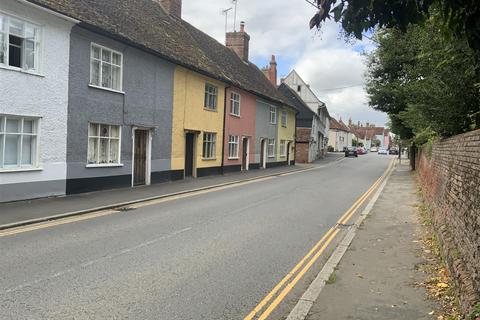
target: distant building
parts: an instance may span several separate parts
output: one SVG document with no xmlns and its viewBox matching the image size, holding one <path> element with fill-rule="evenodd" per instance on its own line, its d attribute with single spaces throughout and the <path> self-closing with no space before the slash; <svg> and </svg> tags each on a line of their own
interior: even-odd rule
<svg viewBox="0 0 480 320">
<path fill-rule="evenodd" d="M 330 119 L 329 142 L 329 146 L 331 146 L 335 152 L 340 152 L 344 150 L 344 148 L 352 145 L 353 135 L 350 129 L 345 125 L 341 119 L 338 122 L 335 118 L 331 117 Z"/>
</svg>

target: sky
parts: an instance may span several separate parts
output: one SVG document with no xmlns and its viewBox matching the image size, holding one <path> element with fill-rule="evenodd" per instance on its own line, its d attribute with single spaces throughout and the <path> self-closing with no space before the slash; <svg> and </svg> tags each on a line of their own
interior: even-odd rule
<svg viewBox="0 0 480 320">
<path fill-rule="evenodd" d="M 326 103 L 331 116 L 346 121 L 350 118 L 356 122 L 369 122 L 381 126 L 385 125 L 387 118 L 385 114 L 374 110 L 367 105 L 367 98 L 364 88 L 365 58 L 361 52 L 374 49 L 374 45 L 367 39 L 348 44 L 339 34 L 339 25 L 332 22 L 325 24 L 320 31 L 309 29 L 308 22 L 317 10 L 304 0 L 263 0 L 237 0 L 237 11 L 236 27 L 238 31 L 240 21 L 245 21 L 245 30 L 250 36 L 250 61 L 261 67 L 267 66 L 273 53 L 276 57 L 279 78 L 284 77 L 293 69 L 309 84 L 320 100 Z M 234 6 L 231 0 L 211 0 L 205 1 L 183 0 L 182 18 L 223 44 L 225 40 L 225 17 L 220 11 Z M 233 8 L 228 15 L 228 31 L 233 31 Z"/>
</svg>

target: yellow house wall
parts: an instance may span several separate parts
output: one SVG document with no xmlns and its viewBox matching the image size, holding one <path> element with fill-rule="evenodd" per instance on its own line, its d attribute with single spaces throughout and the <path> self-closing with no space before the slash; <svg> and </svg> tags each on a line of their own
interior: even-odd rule
<svg viewBox="0 0 480 320">
<path fill-rule="evenodd" d="M 284 107 L 279 108 L 278 123 L 278 130 L 277 155 L 277 161 L 287 161 L 286 157 L 282 157 L 280 154 L 280 141 L 285 140 L 287 145 L 288 142 L 292 142 L 290 146 L 290 160 L 295 160 L 294 142 L 295 144 L 295 122 L 296 114 L 295 110 L 289 107 L 282 106 Z M 283 128 L 281 121 L 281 117 L 282 111 L 287 111 L 287 126 Z"/>
<path fill-rule="evenodd" d="M 199 135 L 196 135 L 195 168 L 217 167 L 221 166 L 222 154 L 223 130 L 224 108 L 224 95 L 225 85 L 219 81 L 206 77 L 182 67 L 177 66 L 175 70 L 174 83 L 172 141 L 172 155 L 171 164 L 172 170 L 183 170 L 185 163 L 185 137 L 186 131 L 190 130 L 199 131 Z M 216 158 L 213 160 L 206 160 L 202 158 L 203 132 L 213 132 L 217 134 L 216 139 Z M 217 107 L 217 111 L 209 111 L 204 108 L 204 95 L 206 82 L 218 87 Z"/>
</svg>

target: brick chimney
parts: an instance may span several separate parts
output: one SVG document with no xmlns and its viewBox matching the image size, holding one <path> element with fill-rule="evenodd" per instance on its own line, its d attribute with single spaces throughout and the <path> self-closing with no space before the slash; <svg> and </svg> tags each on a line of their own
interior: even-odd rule
<svg viewBox="0 0 480 320">
<path fill-rule="evenodd" d="M 277 64 L 275 59 L 275 55 L 272 55 L 269 67 L 266 67 L 262 69 L 262 71 L 267 78 L 272 84 L 275 88 L 277 85 Z"/>
<path fill-rule="evenodd" d="M 250 37 L 245 31 L 245 22 L 241 20 L 240 25 L 240 32 L 233 31 L 235 32 L 228 32 L 226 35 L 226 46 L 231 49 L 244 61 L 248 61 L 249 57 L 249 43 Z"/>
<path fill-rule="evenodd" d="M 177 18 L 181 19 L 182 4 L 182 0 L 154 0 L 159 3 L 168 14 Z"/>
</svg>

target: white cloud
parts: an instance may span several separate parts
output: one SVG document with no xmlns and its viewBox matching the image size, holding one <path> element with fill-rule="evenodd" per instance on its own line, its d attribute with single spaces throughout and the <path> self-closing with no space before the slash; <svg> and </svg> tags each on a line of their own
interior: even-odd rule
<svg viewBox="0 0 480 320">
<path fill-rule="evenodd" d="M 339 38 L 339 26 L 332 22 L 328 23 L 322 28 L 321 32 L 309 30 L 308 23 L 315 12 L 314 8 L 304 1 L 280 0 L 274 1 L 238 0 L 237 15 L 237 29 L 240 21 L 246 21 L 246 30 L 251 35 L 250 48 L 250 60 L 256 61 L 261 67 L 267 64 L 272 53 L 277 55 L 279 63 L 285 62 L 289 65 L 279 65 L 279 77 L 285 76 L 292 67 L 309 83 L 320 99 L 327 103 L 328 109 L 332 115 L 346 119 L 351 116 L 355 120 L 374 122 L 379 125 L 383 125 L 387 117 L 382 113 L 376 112 L 367 106 L 367 97 L 363 89 L 365 66 L 364 59 L 359 52 L 359 47 L 370 51 L 373 46 L 368 40 L 358 42 L 352 45 Z M 220 9 L 232 7 L 231 0 L 215 0 L 203 1 L 183 0 L 183 18 L 222 43 L 225 38 L 224 33 L 225 21 Z M 233 30 L 233 9 L 229 15 L 228 31 Z M 335 90 L 324 90 L 341 87 L 350 87 L 345 89 Z"/>
</svg>

